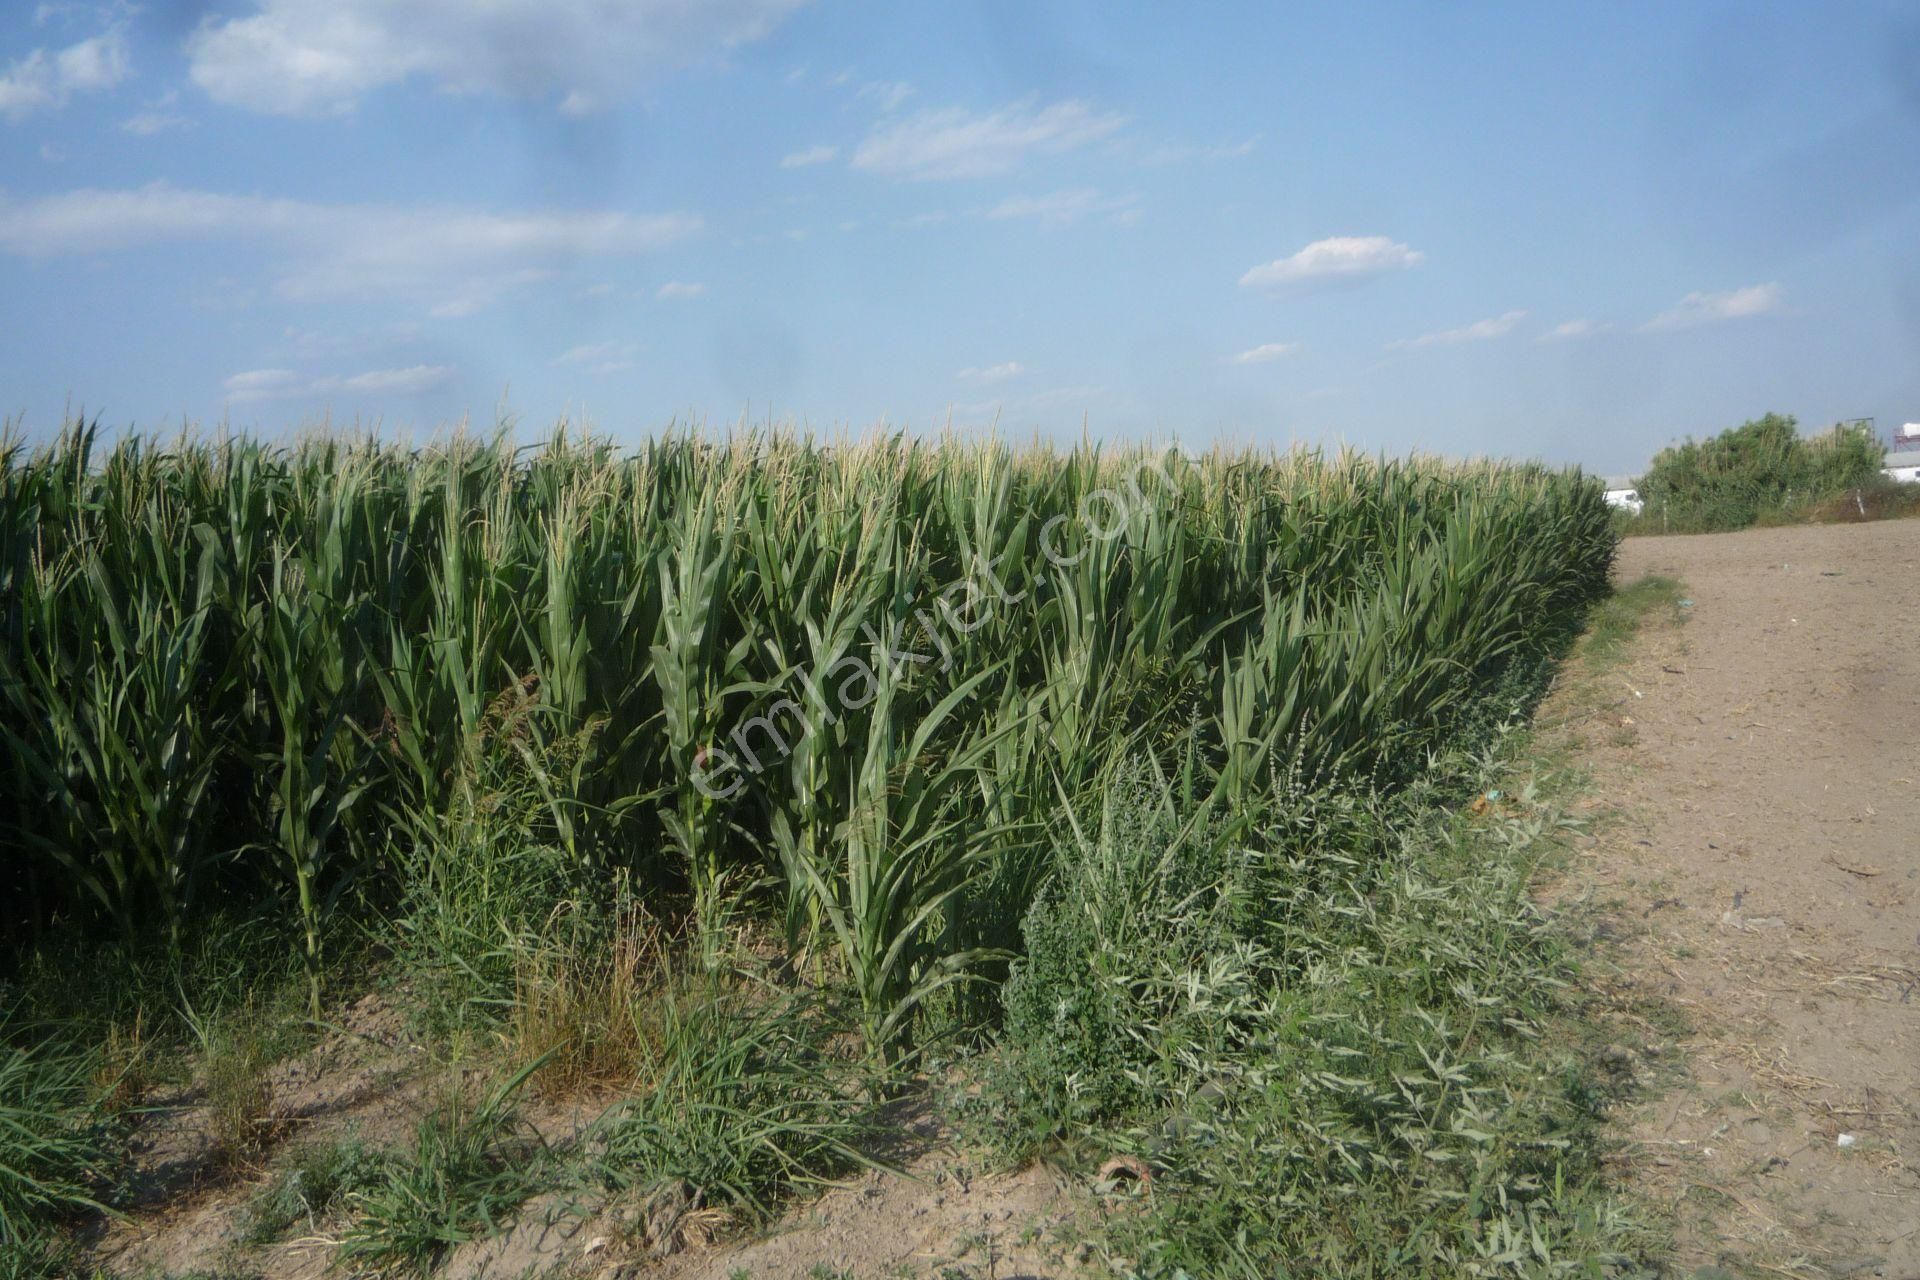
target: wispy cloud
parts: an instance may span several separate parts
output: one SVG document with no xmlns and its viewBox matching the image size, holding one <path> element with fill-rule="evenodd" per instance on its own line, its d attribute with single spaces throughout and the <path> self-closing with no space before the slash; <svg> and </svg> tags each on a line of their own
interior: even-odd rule
<svg viewBox="0 0 1920 1280">
<path fill-rule="evenodd" d="M 1269 363 L 1279 360 L 1297 351 L 1299 344 L 1275 342 L 1263 344 L 1241 352 L 1231 358 L 1231 363 L 1242 365 L 1251 365 Z"/>
<path fill-rule="evenodd" d="M 1613 326 L 1605 322 L 1598 322 L 1582 318 L 1568 321 L 1556 326 L 1539 337 L 1536 341 L 1543 342 L 1571 341 L 1599 335 L 1610 331 Z"/>
<path fill-rule="evenodd" d="M 327 115 L 350 111 L 367 92 L 415 77 L 455 93 L 492 93 L 523 99 L 551 98 L 567 114 L 582 114 L 627 97 L 646 77 L 640 74 L 711 59 L 770 32 L 802 0 L 492 0 L 484 5 L 455 0 L 251 0 L 247 14 L 204 22 L 187 42 L 191 80 L 211 97 L 225 104 L 280 115 Z"/>
<path fill-rule="evenodd" d="M 1467 343 L 1496 339 L 1510 334 L 1527 315 L 1525 310 L 1514 310 L 1497 317 L 1481 320 L 1459 328 L 1450 329 L 1388 343 L 1387 348 L 1391 350 L 1411 349 Z"/>
<path fill-rule="evenodd" d="M 261 369 L 236 373 L 224 380 L 223 387 L 229 400 L 236 403 L 273 399 L 300 394 L 308 380 L 295 371 L 282 369 Z"/>
<path fill-rule="evenodd" d="M 1138 221 L 1140 197 L 1136 194 L 1110 196 L 1092 188 L 1078 188 L 1038 196 L 1026 195 L 1010 197 L 989 208 L 985 216 L 990 219 L 1001 220 L 1030 218 L 1055 227 L 1069 225 L 1089 217 L 1103 216 L 1122 224 Z"/>
<path fill-rule="evenodd" d="M 982 117 L 957 108 L 923 111 L 900 121 L 878 127 L 857 147 L 851 162 L 855 168 L 905 179 L 920 180 L 972 178 L 1007 172 L 1019 166 L 1029 155 L 1065 152 L 1114 134 L 1126 121 L 1121 115 L 1099 111 L 1083 101 L 1067 100 L 1039 108 L 1030 102 L 1015 103 Z"/>
<path fill-rule="evenodd" d="M 969 421 L 981 424 L 1004 417 L 1019 420 L 1026 417 L 1060 420 L 1060 415 L 1079 415 L 1112 401 L 1113 397 L 1105 386 L 1087 384 L 1062 386 L 1039 391 L 1028 395 L 949 404 L 946 411 L 948 416 L 958 421 Z"/>
<path fill-rule="evenodd" d="M 451 366 L 418 365 L 404 368 L 373 370 L 349 376 L 309 377 L 287 369 L 264 369 L 237 373 L 224 380 L 227 401 L 236 404 L 274 400 L 321 397 L 339 394 L 400 398 L 423 395 L 439 389 L 451 381 L 455 371 Z"/>
<path fill-rule="evenodd" d="M 1019 376 L 1025 372 L 1025 367 L 1019 362 L 1011 361 L 984 367 L 970 367 L 959 370 L 956 375 L 959 380 L 990 382 L 1002 381 Z"/>
<path fill-rule="evenodd" d="M 703 296 L 708 290 L 708 286 L 701 282 L 668 281 L 656 290 L 656 298 L 665 300 L 680 299 L 693 299 Z"/>
<path fill-rule="evenodd" d="M 451 366 L 418 365 L 405 368 L 372 371 L 337 380 L 323 379 L 316 382 L 315 389 L 323 393 L 338 391 L 373 395 L 406 397 L 425 394 L 446 385 L 456 372 Z"/>
<path fill-rule="evenodd" d="M 129 72 L 129 58 L 125 41 L 117 26 L 103 33 L 52 52 L 40 47 L 12 63 L 0 77 L 0 115 L 14 122 L 40 111 L 62 109 L 74 94 L 103 91 L 121 82 Z"/>
<path fill-rule="evenodd" d="M 639 349 L 638 343 L 619 341 L 607 341 L 577 346 L 554 358 L 550 363 L 557 367 L 579 367 L 596 374 L 607 374 L 632 368 Z"/>
<path fill-rule="evenodd" d="M 1311 243 L 1292 255 L 1250 268 L 1239 280 L 1240 286 L 1278 291 L 1333 282 L 1355 282 L 1418 265 L 1425 255 L 1385 236 L 1330 237 Z"/>
<path fill-rule="evenodd" d="M 780 162 L 781 168 L 794 169 L 814 166 L 832 161 L 839 155 L 839 147 L 832 145 L 818 145 L 785 155 Z"/>
<path fill-rule="evenodd" d="M 1205 145 L 1186 143 L 1166 143 L 1155 145 L 1128 145 L 1124 140 L 1115 144 L 1116 152 L 1142 166 L 1156 167 L 1194 161 L 1216 162 L 1244 158 L 1256 152 L 1262 136 L 1256 133 L 1236 142 Z"/>
<path fill-rule="evenodd" d="M 1693 292 L 1685 296 L 1677 306 L 1656 316 L 1641 326 L 1643 331 L 1657 331 L 1689 328 L 1728 320 L 1748 318 L 1778 312 L 1784 307 L 1785 295 L 1780 284 L 1770 282 L 1723 292 Z"/>
<path fill-rule="evenodd" d="M 123 120 L 120 126 L 124 132 L 143 137 L 152 136 L 171 130 L 186 127 L 190 122 L 188 118 L 181 114 L 159 111 L 148 111 L 138 113 Z"/>
<path fill-rule="evenodd" d="M 681 241 L 701 230 L 700 218 L 684 214 L 646 215 L 608 211 L 497 213 L 431 207 L 330 204 L 199 191 L 158 183 L 131 190 L 86 189 L 25 200 L 0 199 L 0 252 L 34 257 L 115 251 L 154 244 L 197 240 L 259 245 L 285 256 L 278 284 L 283 295 L 301 298 L 393 294 L 438 299 L 443 307 L 475 309 L 507 287 L 535 282 L 581 260 L 641 255 Z"/>
<path fill-rule="evenodd" d="M 856 98 L 873 103 L 882 113 L 890 113 L 899 109 L 914 92 L 912 85 L 902 81 L 878 81 L 865 84 L 857 91 Z"/>
</svg>

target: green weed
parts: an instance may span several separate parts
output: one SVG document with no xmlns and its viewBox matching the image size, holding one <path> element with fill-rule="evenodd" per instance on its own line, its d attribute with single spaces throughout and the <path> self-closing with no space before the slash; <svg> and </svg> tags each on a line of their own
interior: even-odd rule
<svg viewBox="0 0 1920 1280">
<path fill-rule="evenodd" d="M 478 1103 L 466 1099 L 462 1083 L 451 1084 L 448 1098 L 418 1124 L 412 1148 L 381 1163 L 379 1174 L 363 1186 L 344 1192 L 344 1201 L 356 1218 L 336 1252 L 336 1262 L 365 1275 L 425 1275 L 449 1247 L 497 1233 L 523 1201 L 539 1186 L 547 1153 L 538 1136 L 517 1121 L 514 1099 L 535 1067 L 531 1064 L 490 1090 Z"/>
</svg>

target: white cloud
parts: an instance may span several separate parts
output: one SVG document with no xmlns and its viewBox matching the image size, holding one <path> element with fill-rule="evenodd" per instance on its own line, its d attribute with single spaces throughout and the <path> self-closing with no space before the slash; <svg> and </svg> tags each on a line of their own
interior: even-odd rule
<svg viewBox="0 0 1920 1280">
<path fill-rule="evenodd" d="M 1612 326 L 1605 322 L 1596 322 L 1584 318 L 1567 321 L 1542 334 L 1536 341 L 1545 342 L 1569 341 L 1595 336 L 1610 331 Z"/>
<path fill-rule="evenodd" d="M 274 114 L 323 115 L 350 111 L 368 91 L 417 77 L 450 92 L 499 94 L 524 99 L 554 97 L 568 113 L 581 113 L 626 96 L 654 72 L 716 57 L 729 48 L 763 37 L 802 0 L 490 0 L 485 5 L 466 0 L 251 0 L 251 14 L 206 22 L 187 42 L 191 79 L 216 101 Z"/>
<path fill-rule="evenodd" d="M 1025 372 L 1024 366 L 1018 362 L 1011 361 L 985 367 L 971 367 L 959 370 L 955 376 L 962 380 L 990 382 L 1002 381 L 1019 376 Z"/>
<path fill-rule="evenodd" d="M 456 371 L 450 366 L 417 365 L 405 368 L 374 370 L 350 376 L 306 377 L 292 370 L 266 369 L 236 373 L 223 383 L 228 400 L 234 404 L 343 394 L 403 398 L 422 395 L 441 388 L 451 380 Z"/>
<path fill-rule="evenodd" d="M 707 284 L 700 282 L 669 281 L 658 288 L 655 295 L 659 299 L 691 299 L 703 296 L 707 291 Z"/>
<path fill-rule="evenodd" d="M 1660 314 L 1641 326 L 1644 332 L 1688 328 L 1727 320 L 1747 318 L 1778 312 L 1784 307 L 1784 292 L 1780 284 L 1771 282 L 1718 293 L 1696 292 L 1687 294 L 1676 307 Z"/>
<path fill-rule="evenodd" d="M 989 209 L 985 215 L 990 219 L 1034 218 L 1050 226 L 1066 226 L 1090 216 L 1105 215 L 1117 222 L 1130 222 L 1138 219 L 1139 195 L 1107 196 L 1092 187 L 1060 191 L 1040 196 L 1017 196 L 1006 199 Z"/>
<path fill-rule="evenodd" d="M 1241 352 L 1231 358 L 1231 363 L 1245 365 L 1270 363 L 1292 354 L 1298 349 L 1298 343 L 1276 343 L 1263 344 Z"/>
<path fill-rule="evenodd" d="M 37 111 L 59 109 L 76 93 L 96 92 L 111 88 L 126 77 L 130 65 L 125 41 L 117 27 L 53 53 L 40 48 L 15 61 L 0 78 L 0 114 L 15 122 Z"/>
<path fill-rule="evenodd" d="M 911 84 L 899 81 L 885 82 L 871 82 L 864 85 L 857 91 L 856 99 L 874 101 L 882 113 L 890 113 L 898 109 L 914 92 Z"/>
<path fill-rule="evenodd" d="M 1509 335 L 1528 314 L 1523 310 L 1514 310 L 1495 318 L 1484 319 L 1463 327 L 1431 333 L 1414 338 L 1400 340 L 1387 344 L 1388 350 L 1413 349 L 1490 340 Z"/>
<path fill-rule="evenodd" d="M 425 394 L 448 384 L 455 371 L 451 366 L 416 365 L 406 368 L 371 371 L 342 379 L 320 379 L 314 385 L 316 390 L 327 393 L 337 390 L 355 393 L 407 397 Z"/>
<path fill-rule="evenodd" d="M 780 163 L 782 168 L 794 169 L 812 166 L 828 162 L 836 158 L 839 153 L 839 147 L 832 145 L 817 145 L 784 156 Z"/>
<path fill-rule="evenodd" d="M 168 92 L 146 109 L 122 121 L 120 127 L 125 132 L 138 136 L 151 136 L 176 128 L 184 128 L 190 124 L 188 118 L 173 109 L 178 99 L 177 92 Z"/>
<path fill-rule="evenodd" d="M 393 294 L 439 297 L 450 314 L 471 313 L 509 287 L 536 282 L 579 260 L 640 255 L 680 241 L 700 231 L 700 219 L 684 214 L 643 215 L 608 211 L 493 213 L 415 206 L 328 204 L 197 191 L 160 183 L 129 190 L 86 189 L 25 200 L 0 199 L 0 252 L 29 256 L 106 252 L 165 242 L 208 240 L 227 246 L 251 242 L 286 256 L 279 283 L 282 294 L 303 298 Z"/>
<path fill-rule="evenodd" d="M 1074 385 L 1053 388 L 1009 399 L 1001 398 L 949 404 L 944 411 L 948 419 L 982 424 L 1005 417 L 1020 419 L 1029 415 L 1062 422 L 1068 420 L 1060 415 L 1083 415 L 1099 405 L 1111 403 L 1112 397 L 1106 387 L 1097 385 Z"/>
<path fill-rule="evenodd" d="M 511 291 L 551 280 L 558 274 L 550 268 L 525 267 L 482 274 L 467 279 L 429 309 L 434 318 L 451 319 L 467 318 L 485 311 Z"/>
<path fill-rule="evenodd" d="M 77 43 L 61 51 L 55 58 L 56 75 L 61 86 L 74 92 L 97 91 L 112 87 L 125 78 L 128 70 L 128 56 L 124 41 L 117 29 Z"/>
<path fill-rule="evenodd" d="M 238 403 L 271 399 L 300 394 L 300 388 L 305 385 L 305 380 L 296 371 L 280 369 L 265 369 L 236 373 L 225 380 L 223 386 L 229 400 Z"/>
<path fill-rule="evenodd" d="M 629 342 L 608 341 L 577 346 L 554 358 L 550 363 L 555 366 L 582 367 L 595 374 L 607 374 L 631 368 L 638 353 L 638 344 Z"/>
<path fill-rule="evenodd" d="M 1332 237 L 1311 243 L 1291 256 L 1250 268 L 1239 280 L 1240 286 L 1280 290 L 1306 285 L 1343 281 L 1352 282 L 1419 264 L 1425 255 L 1385 236 Z"/>
<path fill-rule="evenodd" d="M 1116 152 L 1142 166 L 1155 167 L 1197 161 L 1216 162 L 1244 158 L 1254 153 L 1260 143 L 1262 134 L 1254 134 L 1234 143 L 1203 145 L 1188 143 L 1165 143 L 1157 145 L 1128 147 L 1123 143 L 1116 143 Z"/>
<path fill-rule="evenodd" d="M 1122 115 L 1100 112 L 1081 101 L 1068 100 L 1037 109 L 1032 102 L 1016 103 L 981 117 L 957 108 L 923 111 L 898 122 L 877 127 L 857 148 L 850 163 L 856 168 L 906 179 L 924 180 L 979 177 L 1006 172 L 1018 166 L 1028 155 L 1064 152 L 1111 135 L 1126 122 Z"/>
</svg>

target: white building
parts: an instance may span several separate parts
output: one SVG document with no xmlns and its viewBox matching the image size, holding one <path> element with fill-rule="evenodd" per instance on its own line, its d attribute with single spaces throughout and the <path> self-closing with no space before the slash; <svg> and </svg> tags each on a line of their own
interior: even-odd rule
<svg viewBox="0 0 1920 1280">
<path fill-rule="evenodd" d="M 1636 480 L 1630 476 L 1612 476 L 1603 478 L 1605 501 L 1611 506 L 1625 510 L 1634 515 L 1642 514 L 1645 504 L 1638 491 Z"/>
<path fill-rule="evenodd" d="M 1920 482 L 1920 423 L 1906 423 L 1895 432 L 1891 448 L 1886 455 L 1883 465 L 1883 474 L 1896 481 L 1910 483 Z"/>
</svg>

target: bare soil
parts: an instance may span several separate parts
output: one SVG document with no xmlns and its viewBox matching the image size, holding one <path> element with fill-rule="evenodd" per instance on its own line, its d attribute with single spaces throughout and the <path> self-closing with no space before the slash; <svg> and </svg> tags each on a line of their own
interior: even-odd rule
<svg viewBox="0 0 1920 1280">
<path fill-rule="evenodd" d="M 1624 938 L 1618 981 L 1630 1004 L 1643 1002 L 1639 1071 L 1674 1072 L 1663 1008 L 1678 1014 L 1684 1076 L 1630 1116 L 1624 1175 L 1674 1211 L 1681 1273 L 1920 1277 L 1920 745 L 1920 520 L 1628 540 L 1618 570 L 1622 582 L 1650 573 L 1679 578 L 1689 601 L 1679 624 L 1643 628 L 1599 695 L 1550 699 L 1545 718 L 1576 707 L 1572 758 L 1591 773 L 1592 795 L 1613 811 L 1574 877 L 1602 913 L 1601 932 Z"/>
</svg>

